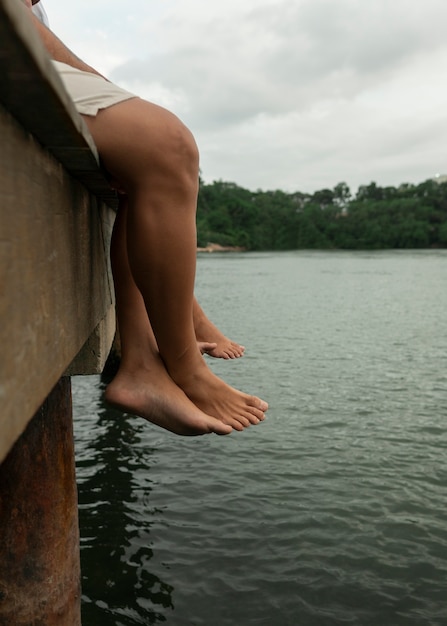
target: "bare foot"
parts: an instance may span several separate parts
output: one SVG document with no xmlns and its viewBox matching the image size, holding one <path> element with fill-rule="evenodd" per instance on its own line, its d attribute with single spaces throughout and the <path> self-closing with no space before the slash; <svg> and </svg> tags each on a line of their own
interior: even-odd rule
<svg viewBox="0 0 447 626">
<path fill-rule="evenodd" d="M 212 415 L 224 424 L 231 426 L 235 430 L 241 431 L 248 426 L 258 424 L 265 419 L 265 413 L 268 408 L 268 404 L 255 396 L 251 396 L 234 389 L 219 378 L 210 370 L 201 358 L 199 363 L 196 358 L 185 356 L 179 359 L 175 372 L 171 372 L 172 377 L 193 403 L 207 415 Z"/>
<path fill-rule="evenodd" d="M 194 312 L 194 325 L 197 342 L 201 353 L 217 358 L 230 359 L 238 358 L 242 357 L 245 351 L 245 347 L 231 340 L 222 333 L 208 318 L 200 307 L 195 301 Z"/>
<path fill-rule="evenodd" d="M 221 435 L 231 434 L 232 426 L 206 414 L 199 409 L 170 378 L 161 360 L 157 356 L 149 370 L 139 369 L 135 372 L 127 370 L 121 367 L 114 379 L 108 386 L 105 393 L 105 400 L 113 406 L 124 412 L 140 416 L 160 427 L 179 435 L 186 435 L 190 436 L 214 433 Z"/>
<path fill-rule="evenodd" d="M 197 341 L 197 344 L 200 351 L 202 355 L 207 354 L 208 354 L 212 351 L 217 348 L 217 343 L 201 341 Z"/>
<path fill-rule="evenodd" d="M 201 353 L 216 358 L 229 359 L 233 359 L 242 357 L 245 351 L 245 347 L 231 340 L 218 331 L 222 336 L 219 340 L 214 342 L 204 341 L 197 341 Z M 208 335 L 214 339 L 217 339 L 215 332 L 214 335 Z"/>
</svg>

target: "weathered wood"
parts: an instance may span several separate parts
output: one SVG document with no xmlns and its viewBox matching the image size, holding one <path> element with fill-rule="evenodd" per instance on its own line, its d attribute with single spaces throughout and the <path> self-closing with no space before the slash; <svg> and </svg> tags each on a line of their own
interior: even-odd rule
<svg viewBox="0 0 447 626">
<path fill-rule="evenodd" d="M 80 622 L 80 580 L 79 539 L 71 408 L 71 387 L 69 378 L 63 378 L 59 382 L 0 467 L 0 527 L 1 547 L 0 570 L 0 626 L 78 626 Z"/>
<path fill-rule="evenodd" d="M 0 196 L 1 226 L 0 249 L 0 332 L 2 351 L 0 362 L 0 460 L 7 452 L 38 407 L 113 305 L 113 291 L 109 269 L 108 241 L 113 217 L 107 217 L 107 207 L 86 191 L 85 187 L 69 176 L 65 169 L 28 134 L 15 121 L 10 115 L 0 108 L 0 134 L 2 141 L 0 156 Z"/>
<path fill-rule="evenodd" d="M 99 166 L 96 149 L 84 123 L 76 111 L 33 28 L 28 13 L 18 0 L 0 0 L 0 347 L 0 607 L 0 626 L 80 626 L 80 569 L 70 379 L 62 375 L 98 373 L 102 368 L 115 335 L 114 298 L 108 251 L 117 197 L 111 190 Z"/>
<path fill-rule="evenodd" d="M 115 322 L 115 307 L 111 306 L 106 316 L 100 322 L 83 346 L 78 354 L 64 373 L 64 376 L 86 375 L 102 372 L 107 361 L 115 334 L 116 323 Z"/>
<path fill-rule="evenodd" d="M 0 463 L 58 379 L 67 371 L 71 374 L 87 374 L 99 372 L 106 359 L 114 334 L 114 316 L 113 293 L 108 250 L 114 214 L 110 206 L 115 204 L 116 199 L 98 165 L 96 149 L 82 119 L 76 111 L 33 28 L 26 10 L 17 0 L 0 0 L 0 168 L 0 342 L 2 353 L 0 364 Z"/>
</svg>

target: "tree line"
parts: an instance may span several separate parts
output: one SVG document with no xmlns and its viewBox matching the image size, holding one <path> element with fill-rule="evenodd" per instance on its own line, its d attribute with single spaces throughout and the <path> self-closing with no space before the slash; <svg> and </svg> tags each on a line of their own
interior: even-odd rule
<svg viewBox="0 0 447 626">
<path fill-rule="evenodd" d="M 341 182 L 332 189 L 323 189 L 311 194 L 298 192 L 288 193 L 279 190 L 271 191 L 250 191 L 230 182 L 216 181 L 210 184 L 200 183 L 197 217 L 198 245 L 202 247 L 211 242 L 226 246 L 236 246 L 251 250 L 332 249 L 378 249 L 447 247 L 447 182 L 439 182 L 434 178 L 416 185 L 403 184 L 398 187 L 380 187 L 374 182 L 360 187 L 354 196 L 346 183 Z"/>
</svg>

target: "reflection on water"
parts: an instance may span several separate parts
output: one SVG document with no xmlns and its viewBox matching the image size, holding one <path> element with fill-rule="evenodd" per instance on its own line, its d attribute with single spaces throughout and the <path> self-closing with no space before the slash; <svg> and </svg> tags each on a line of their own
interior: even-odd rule
<svg viewBox="0 0 447 626">
<path fill-rule="evenodd" d="M 105 406 L 99 401 L 96 417 L 89 415 L 84 418 L 95 421 L 88 429 L 82 428 L 82 417 L 76 421 L 81 435 L 89 437 L 77 443 L 80 450 L 77 460 L 79 491 L 80 525 L 82 530 L 81 551 L 83 602 L 83 624 L 94 626 L 153 624 L 166 621 L 163 610 L 173 609 L 172 596 L 173 587 L 152 573 L 150 562 L 153 557 L 151 530 L 153 524 L 162 522 L 163 511 L 150 506 L 150 496 L 152 488 L 150 473 L 152 450 L 140 447 L 140 432 L 145 426 Z M 141 468 L 148 468 L 142 473 Z"/>
<path fill-rule="evenodd" d="M 165 621 L 171 626 L 420 626 L 447 625 L 447 454 L 447 251 L 367 253 L 300 253 L 208 256 L 199 259 L 198 297 L 207 312 L 229 335 L 248 346 L 245 357 L 231 362 L 209 360 L 214 370 L 231 384 L 266 397 L 271 406 L 264 424 L 230 437 L 179 438 L 139 420 L 106 409 L 100 402 L 101 386 L 97 376 L 73 381 L 81 512 L 83 584 L 83 626 L 131 626 Z"/>
</svg>

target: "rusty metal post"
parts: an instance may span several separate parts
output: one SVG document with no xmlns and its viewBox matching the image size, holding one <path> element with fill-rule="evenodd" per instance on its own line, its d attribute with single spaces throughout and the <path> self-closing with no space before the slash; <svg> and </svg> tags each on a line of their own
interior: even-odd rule
<svg viewBox="0 0 447 626">
<path fill-rule="evenodd" d="M 0 467 L 0 626 L 80 626 L 80 569 L 77 494 L 75 474 L 71 393 L 71 378 L 65 377 L 60 380 Z"/>
</svg>

